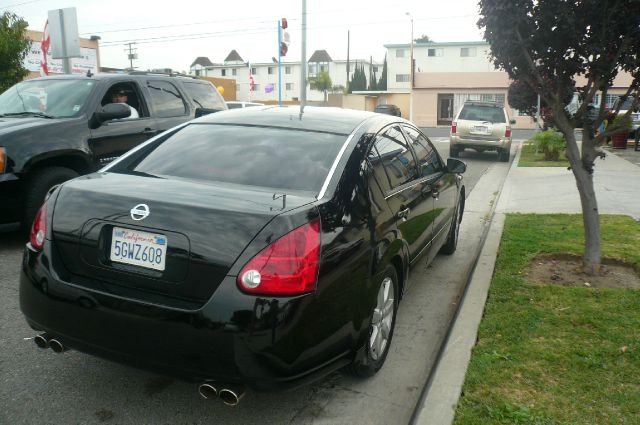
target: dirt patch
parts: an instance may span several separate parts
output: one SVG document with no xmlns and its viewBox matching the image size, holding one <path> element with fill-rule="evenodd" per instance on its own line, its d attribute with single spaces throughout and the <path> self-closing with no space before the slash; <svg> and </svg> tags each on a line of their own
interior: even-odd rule
<svg viewBox="0 0 640 425">
<path fill-rule="evenodd" d="M 527 271 L 527 279 L 533 283 L 546 284 L 554 284 L 564 286 L 603 288 L 627 288 L 640 289 L 640 277 L 631 265 L 619 260 L 606 258 L 602 260 L 602 267 L 598 276 L 590 276 L 582 271 L 582 260 L 580 256 L 560 253 L 561 254 L 541 254 L 534 258 Z"/>
</svg>

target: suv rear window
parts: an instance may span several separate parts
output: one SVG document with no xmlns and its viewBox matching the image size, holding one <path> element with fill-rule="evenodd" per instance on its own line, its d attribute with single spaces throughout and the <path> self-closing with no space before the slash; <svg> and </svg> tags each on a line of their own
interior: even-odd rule
<svg viewBox="0 0 640 425">
<path fill-rule="evenodd" d="M 183 86 L 188 97 L 195 103 L 196 107 L 211 109 L 215 109 L 224 110 L 225 108 L 224 102 L 222 101 L 213 85 L 208 83 L 192 82 L 183 82 Z"/>
<path fill-rule="evenodd" d="M 459 120 L 480 121 L 486 121 L 494 123 L 506 123 L 506 119 L 502 108 L 493 106 L 475 105 L 464 105 L 458 117 Z"/>
<path fill-rule="evenodd" d="M 319 192 L 333 162 L 348 135 L 262 127 L 230 125 L 202 124 L 192 124 L 182 129 L 147 152 L 124 172 L 142 173 L 160 177 L 167 176 L 215 182 L 220 182 L 288 190 L 297 190 Z"/>
</svg>

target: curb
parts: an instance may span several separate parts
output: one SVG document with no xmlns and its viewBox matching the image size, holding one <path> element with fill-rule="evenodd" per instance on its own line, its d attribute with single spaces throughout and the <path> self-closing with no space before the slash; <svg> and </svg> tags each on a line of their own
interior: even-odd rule
<svg viewBox="0 0 640 425">
<path fill-rule="evenodd" d="M 497 213 L 499 204 L 504 201 L 503 191 L 512 171 L 517 165 L 520 158 L 521 144 L 516 146 L 517 151 L 496 200 L 491 208 L 490 217 L 490 224 L 481 236 L 482 243 L 474 265 L 471 269 L 459 307 L 453 319 L 433 369 L 428 378 L 411 420 L 411 425 L 444 425 L 451 424 L 455 417 L 455 412 L 465 379 L 473 348 L 477 340 L 477 331 L 482 318 L 504 225 L 505 217 L 504 213 Z"/>
</svg>

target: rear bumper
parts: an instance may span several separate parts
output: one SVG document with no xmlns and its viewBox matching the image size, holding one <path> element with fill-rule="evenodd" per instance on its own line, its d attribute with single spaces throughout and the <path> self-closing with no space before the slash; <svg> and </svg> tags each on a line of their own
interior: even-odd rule
<svg viewBox="0 0 640 425">
<path fill-rule="evenodd" d="M 20 180 L 14 174 L 8 173 L 6 174 L 0 174 L 0 223 L 7 223 L 17 221 L 20 219 L 20 207 L 21 203 L 20 192 Z"/>
<path fill-rule="evenodd" d="M 503 138 L 492 140 L 478 138 L 474 138 L 470 136 L 463 136 L 451 134 L 450 137 L 450 146 L 460 148 L 458 149 L 467 148 L 471 148 L 485 150 L 489 150 L 506 149 L 510 148 L 512 140 L 511 138 Z"/>
<path fill-rule="evenodd" d="M 225 279 L 209 302 L 197 311 L 183 311 L 162 306 L 146 304 L 75 286 L 61 280 L 49 267 L 50 244 L 46 243 L 43 253 L 34 252 L 28 245 L 25 249 L 20 280 L 20 305 L 28 323 L 35 329 L 46 331 L 73 349 L 117 362 L 190 381 L 199 382 L 207 380 L 244 384 L 258 390 L 282 390 L 308 383 L 350 363 L 354 354 L 354 341 L 350 338 L 334 338 L 315 340 L 309 337 L 310 324 L 303 319 L 318 320 L 304 310 L 314 302 L 307 297 L 292 299 L 267 299 L 244 295 L 237 290 L 234 277 Z"/>
</svg>

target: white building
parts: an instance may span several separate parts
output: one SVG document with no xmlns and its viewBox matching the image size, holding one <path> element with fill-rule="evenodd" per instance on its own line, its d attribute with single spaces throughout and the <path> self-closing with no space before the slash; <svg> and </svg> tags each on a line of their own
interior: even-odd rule
<svg viewBox="0 0 640 425">
<path fill-rule="evenodd" d="M 278 101 L 278 65 L 276 57 L 271 62 L 261 63 L 245 62 L 236 51 L 232 50 L 222 64 L 215 64 L 205 57 L 198 57 L 190 67 L 190 74 L 199 76 L 231 78 L 236 80 L 236 99 L 240 101 Z M 325 50 L 318 50 L 313 53 L 308 61 L 308 77 L 313 78 L 320 72 L 324 71 L 328 72 L 334 88 L 345 87 L 347 83 L 347 60 L 333 60 Z M 298 101 L 300 95 L 301 63 L 283 61 L 281 65 L 282 101 Z M 349 79 L 351 79 L 356 65 L 360 66 L 364 64 L 366 75 L 370 73 L 378 79 L 383 67 L 379 64 L 372 64 L 368 61 L 358 59 L 350 61 L 350 68 Z M 320 102 L 324 100 L 324 93 L 307 87 L 307 100 Z M 250 92 L 250 84 L 249 71 L 253 78 L 254 90 Z"/>
</svg>

